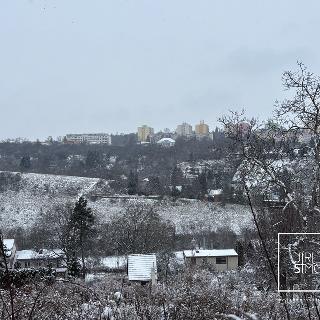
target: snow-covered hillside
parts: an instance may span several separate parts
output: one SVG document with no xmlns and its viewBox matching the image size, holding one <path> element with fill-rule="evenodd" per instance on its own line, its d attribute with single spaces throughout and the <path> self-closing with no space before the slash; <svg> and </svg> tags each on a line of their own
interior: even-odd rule
<svg viewBox="0 0 320 320">
<path fill-rule="evenodd" d="M 68 201 L 75 202 L 79 195 L 99 194 L 106 193 L 108 189 L 108 182 L 95 178 L 74 177 L 27 173 L 23 174 L 19 173 L 6 173 L 0 172 L 0 179 L 9 175 L 11 179 L 9 182 L 1 182 L 0 201 L 0 228 L 6 228 L 23 227 L 27 228 L 31 226 L 36 222 L 38 217 L 58 203 L 64 203 Z M 97 198 L 94 202 L 88 197 L 89 207 L 90 205 L 101 221 L 106 221 L 113 216 L 125 211 L 126 207 L 131 205 L 135 202 L 147 202 L 154 205 L 155 209 L 164 219 L 172 221 L 176 226 L 178 233 L 185 232 L 205 230 L 215 230 L 221 227 L 228 227 L 238 233 L 243 228 L 252 226 L 251 216 L 248 208 L 240 205 L 228 205 L 222 206 L 218 204 L 186 199 L 181 199 L 174 202 L 167 200 L 154 200 L 141 197 L 135 198 Z M 11 180 L 15 181 L 13 186 Z"/>
<path fill-rule="evenodd" d="M 99 179 L 95 178 L 90 178 L 67 176 L 49 175 L 43 174 L 7 172 L 0 172 L 0 180 L 1 184 L 0 195 L 0 226 L 3 228 L 26 227 L 33 225 L 36 221 L 37 217 L 59 203 L 69 201 L 75 201 L 79 195 L 88 193 L 99 183 Z"/>
</svg>

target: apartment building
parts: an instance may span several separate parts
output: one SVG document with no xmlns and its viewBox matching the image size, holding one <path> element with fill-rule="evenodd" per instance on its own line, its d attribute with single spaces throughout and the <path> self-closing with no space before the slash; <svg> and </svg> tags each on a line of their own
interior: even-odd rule
<svg viewBox="0 0 320 320">
<path fill-rule="evenodd" d="M 138 127 L 138 133 L 137 131 L 138 137 L 138 141 L 141 142 L 150 142 L 150 139 L 153 137 L 154 133 L 154 129 L 150 127 L 146 126 L 148 125 L 144 125 L 140 127 Z"/>
<path fill-rule="evenodd" d="M 179 136 L 191 136 L 193 134 L 192 130 L 192 126 L 189 124 L 185 122 L 183 122 L 183 123 L 177 126 L 176 133 Z"/>
<path fill-rule="evenodd" d="M 66 142 L 69 143 L 79 143 L 98 144 L 106 144 L 111 145 L 111 137 L 109 134 L 105 133 L 90 133 L 86 134 L 67 134 L 65 138 Z"/>
<path fill-rule="evenodd" d="M 209 126 L 206 124 L 205 124 L 203 120 L 201 121 L 200 122 L 200 123 L 195 125 L 195 131 L 196 135 L 205 136 L 209 134 Z"/>
</svg>

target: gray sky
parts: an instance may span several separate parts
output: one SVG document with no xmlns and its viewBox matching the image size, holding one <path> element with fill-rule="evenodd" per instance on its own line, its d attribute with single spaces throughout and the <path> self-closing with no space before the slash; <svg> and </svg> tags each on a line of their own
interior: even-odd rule
<svg viewBox="0 0 320 320">
<path fill-rule="evenodd" d="M 22 136 L 33 139 L 61 135 L 72 132 L 133 132 L 140 124 L 147 124 L 158 130 L 166 127 L 173 129 L 184 120 L 193 125 L 203 118 L 211 127 L 217 125 L 217 118 L 231 109 L 236 110 L 245 108 L 249 114 L 258 116 L 262 119 L 271 115 L 275 100 L 284 97 L 281 79 L 283 70 L 296 68 L 296 60 L 301 60 L 314 72 L 320 74 L 319 52 L 320 0 L 297 1 L 293 0 L 228 0 L 144 0 L 0 0 L 0 118 L 0 139 Z"/>
</svg>

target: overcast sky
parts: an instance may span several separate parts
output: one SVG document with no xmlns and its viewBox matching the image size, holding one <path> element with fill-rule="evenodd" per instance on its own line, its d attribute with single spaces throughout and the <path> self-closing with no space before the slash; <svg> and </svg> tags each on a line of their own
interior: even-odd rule
<svg viewBox="0 0 320 320">
<path fill-rule="evenodd" d="M 217 124 L 217 118 L 231 109 L 238 110 L 245 108 L 249 115 L 256 115 L 262 119 L 271 116 L 275 99 L 282 99 L 284 95 L 281 78 L 283 71 L 296 68 L 296 61 L 301 60 L 314 72 L 320 74 L 319 0 L 298 1 L 292 0 L 228 0 L 75 0 L 0 0 L 0 139 L 23 136 L 32 139 L 63 135 L 67 133 L 102 132 L 133 132 L 140 124 L 147 124 L 158 130 L 165 128 L 175 129 L 177 124 L 186 121 L 193 125 L 203 119 L 212 127 Z"/>
</svg>

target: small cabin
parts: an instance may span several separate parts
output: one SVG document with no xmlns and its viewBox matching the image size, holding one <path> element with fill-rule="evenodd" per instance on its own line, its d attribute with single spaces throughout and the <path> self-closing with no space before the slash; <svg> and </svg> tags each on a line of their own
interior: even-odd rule
<svg viewBox="0 0 320 320">
<path fill-rule="evenodd" d="M 223 271 L 236 269 L 238 266 L 238 256 L 237 252 L 233 249 L 218 249 L 206 250 L 200 249 L 198 250 L 185 250 L 183 253 L 184 259 L 186 264 L 190 266 L 207 266 L 212 268 L 217 271 Z"/>
<path fill-rule="evenodd" d="M 65 266 L 65 256 L 63 251 L 59 249 L 54 249 L 50 250 L 46 249 L 42 249 L 38 251 L 30 250 L 21 250 L 16 252 L 16 259 L 15 266 L 17 269 L 24 268 L 43 268 L 50 267 L 56 271 L 57 275 L 64 276 L 67 270 Z"/>
<path fill-rule="evenodd" d="M 129 281 L 136 281 L 144 284 L 148 282 L 152 282 L 152 284 L 155 284 L 157 280 L 157 273 L 156 254 L 133 254 L 128 256 L 128 277 Z"/>
</svg>

